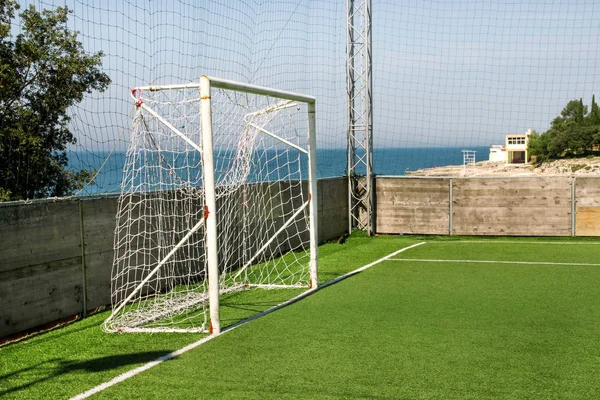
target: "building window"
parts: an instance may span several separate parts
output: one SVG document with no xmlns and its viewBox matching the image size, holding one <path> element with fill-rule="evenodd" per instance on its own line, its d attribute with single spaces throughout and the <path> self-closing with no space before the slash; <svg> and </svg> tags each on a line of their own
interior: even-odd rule
<svg viewBox="0 0 600 400">
<path fill-rule="evenodd" d="M 526 142 L 526 138 L 524 137 L 508 137 L 508 144 L 511 145 L 524 145 Z"/>
</svg>

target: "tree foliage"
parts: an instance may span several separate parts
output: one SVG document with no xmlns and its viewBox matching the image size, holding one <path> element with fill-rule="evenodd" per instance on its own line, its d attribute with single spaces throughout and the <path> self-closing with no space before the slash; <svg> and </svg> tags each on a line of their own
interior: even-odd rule
<svg viewBox="0 0 600 400">
<path fill-rule="evenodd" d="M 531 155 L 535 155 L 541 161 L 569 156 L 579 156 L 588 154 L 592 152 L 595 146 L 600 145 L 600 110 L 593 95 L 589 113 L 588 108 L 584 103 L 582 99 L 570 101 L 562 110 L 560 116 L 558 116 L 552 121 L 550 129 L 540 135 L 536 134 L 532 135 L 529 139 L 529 150 Z"/>
<path fill-rule="evenodd" d="M 81 187 L 92 171 L 74 171 L 67 168 L 66 146 L 77 142 L 69 128 L 68 108 L 81 102 L 85 94 L 95 90 L 105 91 L 110 83 L 109 77 L 100 70 L 102 52 L 90 54 L 85 51 L 75 32 L 69 30 L 67 26 L 69 10 L 63 7 L 52 10 L 39 11 L 32 5 L 20 14 L 21 33 L 13 37 L 10 29 L 20 5 L 13 0 L 0 0 L 0 200 L 13 200 L 66 195 Z"/>
</svg>

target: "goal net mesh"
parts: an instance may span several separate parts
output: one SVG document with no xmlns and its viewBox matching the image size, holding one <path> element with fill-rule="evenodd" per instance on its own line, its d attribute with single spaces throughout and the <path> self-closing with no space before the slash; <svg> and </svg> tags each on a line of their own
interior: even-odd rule
<svg viewBox="0 0 600 400">
<path fill-rule="evenodd" d="M 137 109 L 132 125 L 131 144 L 127 152 L 118 207 L 111 294 L 114 312 L 105 323 L 106 331 L 206 331 L 208 327 L 208 281 L 205 251 L 206 230 L 203 221 L 207 213 L 216 211 L 220 293 L 257 287 L 266 288 L 309 287 L 309 261 L 308 164 L 306 153 L 308 134 L 306 105 L 265 96 L 230 90 L 213 89 L 211 94 L 216 210 L 206 210 L 199 88 L 135 90 Z"/>
</svg>

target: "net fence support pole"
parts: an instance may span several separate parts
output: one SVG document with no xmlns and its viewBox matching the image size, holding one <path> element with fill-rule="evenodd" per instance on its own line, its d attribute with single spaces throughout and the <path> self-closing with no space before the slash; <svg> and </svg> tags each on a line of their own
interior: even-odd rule
<svg viewBox="0 0 600 400">
<path fill-rule="evenodd" d="M 372 236 L 375 232 L 375 217 L 374 198 L 375 192 L 373 166 L 373 115 L 372 92 L 372 15 L 371 0 L 364 0 L 365 5 L 364 18 L 364 29 L 366 38 L 365 43 L 365 93 L 365 105 L 366 123 L 365 140 L 367 144 L 366 154 L 367 162 L 366 168 L 367 190 L 368 195 L 367 202 L 367 233 Z"/>
<path fill-rule="evenodd" d="M 576 236 L 576 218 L 577 210 L 576 205 L 577 201 L 576 192 L 576 177 L 573 176 L 571 180 L 571 236 Z"/>
<path fill-rule="evenodd" d="M 212 127 L 211 100 L 211 83 L 208 77 L 202 76 L 200 80 L 201 124 L 202 133 L 203 151 L 202 155 L 206 205 L 205 215 L 206 227 L 206 252 L 208 268 L 209 294 L 210 320 L 210 329 L 212 334 L 220 334 L 219 276 L 217 244 L 217 224 L 215 187 Z"/>
<path fill-rule="evenodd" d="M 353 215 L 354 209 L 353 205 L 354 201 L 354 189 L 353 165 L 355 157 L 355 153 L 354 136 L 350 134 L 353 123 L 354 96 L 352 95 L 354 88 L 354 71 L 353 67 L 354 51 L 354 30 L 353 26 L 354 10 L 354 0 L 347 0 L 347 22 L 346 26 L 347 32 L 346 55 L 347 87 L 348 126 L 347 139 L 347 163 L 348 203 L 348 232 L 350 235 L 355 224 L 355 219 Z"/>
<path fill-rule="evenodd" d="M 373 234 L 373 181 L 372 166 L 373 162 L 372 151 L 373 144 L 372 133 L 372 83 L 371 22 L 372 18 L 371 7 L 371 0 L 347 0 L 347 35 L 346 58 L 348 106 L 348 162 L 347 169 L 349 198 L 349 232 L 354 228 L 365 230 L 369 236 Z"/>
<path fill-rule="evenodd" d="M 452 236 L 453 232 L 453 178 L 449 178 L 449 220 L 448 218 L 449 224 L 449 235 Z"/>
<path fill-rule="evenodd" d="M 309 151 L 308 155 L 309 161 L 309 190 L 310 202 L 309 206 L 310 228 L 310 287 L 314 288 L 318 287 L 318 266 L 317 262 L 318 244 L 318 210 L 317 179 L 316 135 L 316 110 L 315 101 L 308 104 L 308 130 L 309 136 L 308 141 Z"/>
</svg>

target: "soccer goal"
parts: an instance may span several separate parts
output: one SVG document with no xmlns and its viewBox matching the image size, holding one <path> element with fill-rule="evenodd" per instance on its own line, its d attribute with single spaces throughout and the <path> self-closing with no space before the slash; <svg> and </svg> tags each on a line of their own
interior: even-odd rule
<svg viewBox="0 0 600 400">
<path fill-rule="evenodd" d="M 317 288 L 317 200 L 315 116 L 315 99 L 310 96 L 203 76 L 199 83 L 135 88 L 131 92 L 136 107 L 130 145 L 127 153 L 118 205 L 111 287 L 112 313 L 103 325 L 108 332 L 220 332 L 219 299 L 225 293 L 255 289 Z"/>
</svg>

